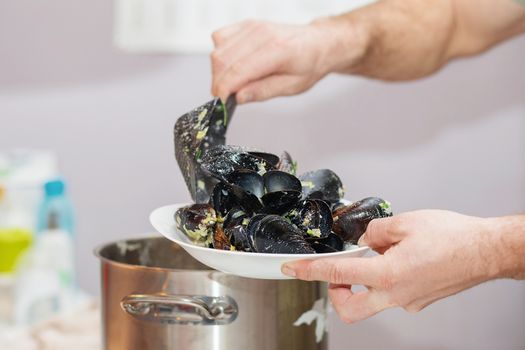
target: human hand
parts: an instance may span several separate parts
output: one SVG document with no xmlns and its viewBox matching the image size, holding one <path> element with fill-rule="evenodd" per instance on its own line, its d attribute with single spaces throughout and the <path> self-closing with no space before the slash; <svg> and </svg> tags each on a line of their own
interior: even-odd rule
<svg viewBox="0 0 525 350">
<path fill-rule="evenodd" d="M 232 93 L 236 93 L 237 103 L 265 100 L 277 96 L 293 95 L 307 90 L 323 77 L 331 71 L 336 70 L 339 60 L 345 59 L 347 62 L 360 54 L 357 47 L 351 50 L 342 50 L 339 44 L 342 36 L 349 36 L 345 29 L 349 25 L 345 23 L 339 24 L 330 20 L 319 20 L 307 25 L 289 25 L 260 21 L 246 21 L 234 24 L 214 32 L 212 36 L 215 48 L 211 55 L 213 81 L 212 82 L 212 94 L 224 100 Z M 346 37 L 345 42 L 349 41 Z"/>
<path fill-rule="evenodd" d="M 369 258 L 327 258 L 310 261 L 306 260 L 285 264 L 282 272 L 302 280 L 317 280 L 330 282 L 329 296 L 336 311 L 344 322 L 350 323 L 365 319 L 387 308 L 399 306 L 410 312 L 416 312 L 437 300 L 456 293 L 495 277 L 500 273 L 497 254 L 498 230 L 493 230 L 493 220 L 466 216 L 452 212 L 436 210 L 422 210 L 371 221 L 359 244 L 366 245 L 383 254 Z M 364 285 L 369 290 L 355 293 L 350 288 L 355 284 Z"/>
</svg>

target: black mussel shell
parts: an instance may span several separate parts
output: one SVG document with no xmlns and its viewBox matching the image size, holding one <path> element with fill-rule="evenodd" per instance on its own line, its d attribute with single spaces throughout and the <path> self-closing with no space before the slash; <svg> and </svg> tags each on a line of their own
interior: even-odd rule
<svg viewBox="0 0 525 350">
<path fill-rule="evenodd" d="M 222 225 L 216 225 L 213 233 L 212 246 L 214 249 L 225 250 L 231 250 L 231 245 L 230 240 L 225 233 L 223 228 Z"/>
<path fill-rule="evenodd" d="M 264 207 L 262 211 L 267 214 L 283 214 L 291 208 L 297 204 L 301 197 L 301 191 L 287 190 L 289 191 L 280 191 L 268 193 L 264 195 L 261 199 L 263 203 Z"/>
<path fill-rule="evenodd" d="M 238 207 L 230 209 L 224 218 L 223 225 L 224 229 L 239 225 L 242 225 L 245 220 L 249 218 L 245 211 Z"/>
<path fill-rule="evenodd" d="M 235 250 L 249 252 L 253 251 L 251 245 L 248 239 L 248 235 L 247 226 L 243 225 L 237 225 L 225 229 L 225 233 L 229 238 L 231 243 L 235 248 Z"/>
<path fill-rule="evenodd" d="M 256 171 L 244 169 L 240 169 L 233 172 L 229 174 L 225 177 L 227 182 L 239 186 L 249 193 L 251 193 L 260 198 L 264 195 L 264 181 L 262 176 L 258 173 Z"/>
<path fill-rule="evenodd" d="M 265 214 L 256 214 L 250 219 L 246 229 L 246 232 L 249 244 L 252 251 L 255 251 L 254 244 L 255 234 L 259 229 L 260 224 L 262 221 L 267 215 Z"/>
<path fill-rule="evenodd" d="M 301 196 L 301 182 L 294 176 L 286 172 L 275 170 L 266 172 L 263 176 L 264 186 L 266 194 L 261 198 L 264 205 L 263 212 L 270 214 L 282 214 L 295 205 L 299 200 Z"/>
<path fill-rule="evenodd" d="M 201 166 L 209 175 L 227 182 L 226 177 L 233 172 L 237 170 L 244 169 L 255 171 L 263 174 L 268 171 L 274 169 L 275 167 L 267 161 L 252 154 L 239 147 L 233 146 L 226 146 L 222 145 L 210 149 L 202 155 Z"/>
<path fill-rule="evenodd" d="M 274 170 L 266 172 L 263 176 L 264 183 L 266 194 L 261 198 L 264 205 L 263 213 L 272 214 L 282 214 L 294 206 L 299 200 L 301 196 L 301 183 L 296 177 L 283 171 Z"/>
<path fill-rule="evenodd" d="M 331 203 L 331 208 L 332 212 L 338 209 L 347 205 L 348 205 L 348 202 L 345 203 L 343 200 L 342 200 L 335 202 Z"/>
<path fill-rule="evenodd" d="M 277 168 L 278 162 L 279 164 L 280 159 L 277 155 L 269 153 L 253 151 L 249 151 L 248 153 L 257 157 L 263 159 L 273 166 L 275 168 Z"/>
<path fill-rule="evenodd" d="M 300 192 L 302 190 L 301 181 L 295 176 L 285 172 L 276 170 L 266 172 L 263 176 L 266 193 L 281 191 L 287 191 L 291 190 Z"/>
<path fill-rule="evenodd" d="M 281 156 L 279 162 L 276 166 L 278 170 L 283 171 L 289 173 L 293 175 L 296 175 L 297 171 L 297 163 L 293 160 L 291 156 L 288 152 L 284 151 Z"/>
<path fill-rule="evenodd" d="M 321 200 L 304 200 L 296 205 L 296 206 L 284 215 L 291 220 L 291 222 L 304 231 L 307 236 L 319 238 L 322 237 L 326 237 L 331 233 L 333 220 L 332 219 L 332 214 L 330 208 L 327 203 Z"/>
<path fill-rule="evenodd" d="M 210 198 L 210 203 L 219 215 L 225 217 L 232 208 L 240 208 L 245 212 L 250 215 L 255 212 L 259 211 L 263 206 L 257 196 L 247 192 L 242 187 L 224 182 L 218 182 L 215 187 Z"/>
<path fill-rule="evenodd" d="M 332 203 L 337 202 L 344 197 L 344 187 L 339 177 L 332 171 L 328 169 L 321 169 L 305 173 L 299 176 L 300 182 L 301 180 L 303 194 L 305 198 L 316 199 L 320 199 Z"/>
<path fill-rule="evenodd" d="M 380 198 L 374 197 L 369 197 L 351 204 L 337 209 L 332 213 L 334 222 L 332 227 L 333 231 L 343 239 L 343 241 L 356 244 L 358 240 L 366 230 L 369 222 L 374 219 L 392 216 L 392 213 L 390 203 Z"/>
<path fill-rule="evenodd" d="M 330 246 L 317 242 L 312 242 L 310 245 L 314 250 L 317 253 L 321 254 L 328 253 L 332 253 L 337 252 L 339 251 Z"/>
<path fill-rule="evenodd" d="M 253 236 L 253 245 L 254 251 L 262 253 L 299 254 L 315 253 L 314 249 L 304 239 L 302 231 L 282 217 L 278 215 L 267 215 L 253 223 L 252 220 L 248 225 L 249 236 Z"/>
<path fill-rule="evenodd" d="M 235 95 L 230 95 L 224 104 L 219 98 L 219 102 L 213 112 L 206 135 L 204 137 L 203 144 L 204 148 L 202 150 L 203 152 L 210 148 L 220 145 L 224 145 L 226 140 L 225 137 L 227 126 L 229 125 L 237 104 Z"/>
<path fill-rule="evenodd" d="M 211 243 L 214 230 L 217 220 L 216 213 L 213 207 L 207 204 L 194 204 L 189 206 L 183 207 L 177 210 L 174 216 L 177 228 L 192 240 L 196 245 L 207 246 Z"/>
<path fill-rule="evenodd" d="M 321 238 L 306 238 L 306 239 L 317 253 L 325 253 L 341 251 L 344 249 L 344 242 L 339 236 L 334 233 L 330 233 L 327 237 Z"/>
<path fill-rule="evenodd" d="M 200 163 L 202 155 L 207 152 L 208 149 L 225 144 L 225 136 L 229 120 L 232 116 L 235 108 L 236 103 L 235 96 L 233 95 L 228 98 L 225 104 L 218 98 L 211 101 L 185 114 L 178 119 L 174 127 L 174 133 L 175 155 L 182 174 L 190 193 L 191 197 L 198 203 L 203 203 L 207 202 L 216 180 L 211 178 L 210 175 L 205 173 L 201 167 Z"/>
</svg>

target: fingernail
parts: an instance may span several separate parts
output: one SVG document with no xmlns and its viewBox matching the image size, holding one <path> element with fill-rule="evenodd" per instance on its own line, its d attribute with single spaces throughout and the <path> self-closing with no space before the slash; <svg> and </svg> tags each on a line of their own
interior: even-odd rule
<svg viewBox="0 0 525 350">
<path fill-rule="evenodd" d="M 283 265 L 281 269 L 282 273 L 286 275 L 291 277 L 295 277 L 296 275 L 295 271 L 289 266 L 287 265 Z"/>
<path fill-rule="evenodd" d="M 360 246 L 365 246 L 367 245 L 365 241 L 365 235 L 363 234 L 359 239 L 357 243 L 359 247 Z"/>
</svg>

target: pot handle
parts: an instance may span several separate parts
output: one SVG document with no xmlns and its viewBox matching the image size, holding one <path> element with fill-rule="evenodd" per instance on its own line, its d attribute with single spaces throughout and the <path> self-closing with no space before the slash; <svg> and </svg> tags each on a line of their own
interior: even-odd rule
<svg viewBox="0 0 525 350">
<path fill-rule="evenodd" d="M 130 315 L 140 320 L 170 324 L 218 325 L 223 325 L 231 323 L 236 319 L 238 312 L 238 306 L 234 299 L 228 296 L 223 296 L 217 297 L 194 295 L 140 294 L 133 294 L 127 296 L 122 299 L 120 304 L 122 309 Z"/>
</svg>

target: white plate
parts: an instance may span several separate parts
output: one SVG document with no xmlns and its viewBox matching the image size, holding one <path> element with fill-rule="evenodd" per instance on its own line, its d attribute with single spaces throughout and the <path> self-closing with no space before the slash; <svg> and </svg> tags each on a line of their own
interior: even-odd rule
<svg viewBox="0 0 525 350">
<path fill-rule="evenodd" d="M 285 263 L 290 261 L 306 259 L 313 260 L 328 257 L 361 257 L 370 249 L 367 247 L 357 247 L 353 249 L 339 252 L 319 254 L 281 254 L 259 253 L 220 250 L 198 246 L 191 243 L 188 237 L 177 229 L 174 218 L 174 214 L 177 209 L 188 204 L 175 204 L 158 208 L 150 214 L 150 222 L 156 230 L 170 240 L 178 244 L 197 260 L 210 267 L 220 271 L 244 277 L 262 279 L 289 279 L 291 278 L 281 273 L 281 266 Z"/>
</svg>

